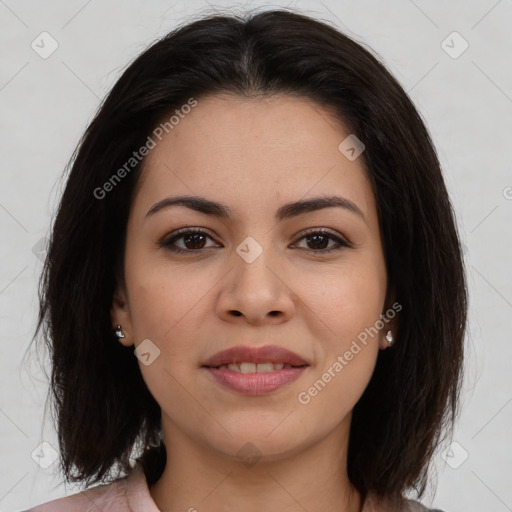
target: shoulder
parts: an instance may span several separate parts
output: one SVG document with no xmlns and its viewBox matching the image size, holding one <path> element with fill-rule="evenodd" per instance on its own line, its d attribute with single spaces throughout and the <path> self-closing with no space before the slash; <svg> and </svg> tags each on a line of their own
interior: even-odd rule
<svg viewBox="0 0 512 512">
<path fill-rule="evenodd" d="M 36 506 L 24 512 L 66 512 L 70 511 L 83 512 L 88 512 L 94 510 L 107 510 L 110 512 L 127 511 L 127 504 L 124 479 L 107 484 L 99 485 L 75 494 L 56 499 Z"/>
<path fill-rule="evenodd" d="M 137 511 L 159 512 L 150 496 L 145 477 L 141 467 L 137 464 L 127 476 L 110 483 L 96 486 L 77 493 L 38 505 L 23 512 L 96 512 L 100 510 L 104 512 L 123 512 L 132 511 L 135 504 Z"/>
<path fill-rule="evenodd" d="M 430 509 L 416 500 L 408 499 L 403 499 L 401 506 L 388 500 L 370 494 L 364 503 L 363 512 L 445 512 L 439 509 Z"/>
<path fill-rule="evenodd" d="M 408 499 L 409 500 L 405 500 L 403 512 L 445 512 L 439 509 L 432 509 L 428 508 L 424 505 L 417 501 Z"/>
<path fill-rule="evenodd" d="M 99 485 L 80 492 L 38 505 L 24 512 L 67 512 L 71 511 L 82 512 L 87 512 L 95 510 L 99 510 L 113 512 L 125 512 L 130 509 L 127 507 L 126 488 L 126 477 L 117 481 L 107 484 Z"/>
</svg>

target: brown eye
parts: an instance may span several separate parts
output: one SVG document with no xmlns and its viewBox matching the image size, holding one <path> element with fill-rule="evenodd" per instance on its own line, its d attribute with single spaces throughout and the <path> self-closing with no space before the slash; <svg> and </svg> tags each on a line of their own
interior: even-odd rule
<svg viewBox="0 0 512 512">
<path fill-rule="evenodd" d="M 205 246 L 207 239 L 212 239 L 209 234 L 205 231 L 197 229 L 184 229 L 178 231 L 176 234 L 160 243 L 160 246 L 177 253 L 183 253 L 190 252 L 188 253 L 198 252 L 206 248 L 210 248 Z M 180 240 L 182 240 L 183 245 L 181 248 L 175 244 Z"/>
<path fill-rule="evenodd" d="M 307 248 L 315 252 L 327 253 L 335 250 L 339 250 L 344 247 L 352 247 L 349 243 L 339 237 L 324 229 L 316 230 L 313 229 L 306 233 L 300 240 L 304 239 L 306 242 Z M 330 240 L 334 241 L 335 245 L 328 248 Z"/>
<path fill-rule="evenodd" d="M 206 244 L 208 239 L 213 240 L 211 236 L 206 231 L 199 229 L 183 229 L 178 231 L 171 237 L 159 243 L 159 245 L 167 250 L 177 253 L 197 253 L 212 247 L 220 247 L 219 245 L 207 246 Z M 308 250 L 319 253 L 327 253 L 341 249 L 345 247 L 351 247 L 351 244 L 330 232 L 324 229 L 313 229 L 304 234 L 299 240 L 306 240 L 306 247 L 301 247 Z M 181 241 L 182 247 L 176 244 Z M 333 241 L 334 245 L 328 246 Z"/>
</svg>

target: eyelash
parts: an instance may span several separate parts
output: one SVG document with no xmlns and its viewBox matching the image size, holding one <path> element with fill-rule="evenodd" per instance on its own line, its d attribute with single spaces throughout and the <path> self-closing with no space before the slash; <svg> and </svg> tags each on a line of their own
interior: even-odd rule
<svg viewBox="0 0 512 512">
<path fill-rule="evenodd" d="M 204 235 L 213 240 L 209 233 L 203 230 L 196 228 L 190 229 L 186 227 L 175 232 L 173 236 L 163 241 L 159 242 L 159 246 L 175 253 L 182 254 L 189 254 L 198 253 L 206 249 L 181 249 L 173 245 L 176 241 L 187 235 Z M 346 248 L 352 248 L 351 244 L 323 228 L 312 228 L 303 233 L 302 236 L 297 240 L 302 240 L 302 239 L 312 235 L 318 235 L 326 236 L 337 242 L 338 246 L 329 249 L 317 250 L 311 249 L 309 250 L 315 253 L 326 254 Z"/>
</svg>

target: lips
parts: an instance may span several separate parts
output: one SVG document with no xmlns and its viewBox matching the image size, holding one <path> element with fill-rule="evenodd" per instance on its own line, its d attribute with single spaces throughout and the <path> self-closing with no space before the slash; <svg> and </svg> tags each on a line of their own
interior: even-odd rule
<svg viewBox="0 0 512 512">
<path fill-rule="evenodd" d="M 226 389 L 237 394 L 255 396 L 265 395 L 278 390 L 290 384 L 306 372 L 310 364 L 304 358 L 293 352 L 275 345 L 268 345 L 263 347 L 239 346 L 218 352 L 207 360 L 202 366 L 212 379 Z"/>
<path fill-rule="evenodd" d="M 234 347 L 218 352 L 208 359 L 202 366 L 212 368 L 217 368 L 223 365 L 246 363 L 262 364 L 267 363 L 288 365 L 295 366 L 309 366 L 309 363 L 303 358 L 297 354 L 291 351 L 275 345 L 267 345 L 262 347 L 240 346 Z"/>
</svg>

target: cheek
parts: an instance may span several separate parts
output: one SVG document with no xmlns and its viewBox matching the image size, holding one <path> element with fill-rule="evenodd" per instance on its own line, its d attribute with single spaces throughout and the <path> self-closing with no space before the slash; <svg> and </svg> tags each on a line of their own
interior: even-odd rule
<svg viewBox="0 0 512 512">
<path fill-rule="evenodd" d="M 362 333 L 374 326 L 383 311 L 386 284 L 385 278 L 375 266 L 346 266 L 337 273 L 332 273 L 320 280 L 315 278 L 316 286 L 308 286 L 307 277 L 303 281 L 303 296 L 311 309 L 315 313 L 317 322 L 323 322 L 329 334 L 328 339 L 333 341 L 337 348 L 341 349 Z"/>
<path fill-rule="evenodd" d="M 174 331 L 185 332 L 188 328 L 192 331 L 191 319 L 201 306 L 201 301 L 212 286 L 204 280 L 209 278 L 199 273 L 186 271 L 178 265 L 167 262 L 162 258 L 157 258 L 142 254 L 133 256 L 129 271 L 127 266 L 127 274 L 130 284 L 129 294 L 133 328 L 137 340 L 152 337 L 163 342 L 170 337 L 174 339 L 173 343 L 178 340 L 172 335 Z"/>
<path fill-rule="evenodd" d="M 339 404 L 341 415 L 346 414 L 355 404 L 368 384 L 374 369 L 378 353 L 379 330 L 376 324 L 380 317 L 384 303 L 386 280 L 378 264 L 364 264 L 361 258 L 361 264 L 348 265 L 342 269 L 318 281 L 315 288 L 307 286 L 307 279 L 303 281 L 303 292 L 309 291 L 307 302 L 309 308 L 313 313 L 310 317 L 310 329 L 316 333 L 321 346 L 318 363 L 308 384 L 313 386 L 303 390 L 305 394 L 303 403 L 308 401 L 315 402 L 315 407 L 328 407 L 329 402 Z M 311 289 L 317 290 L 311 294 Z"/>
<path fill-rule="evenodd" d="M 311 434 L 326 433 L 340 425 L 348 416 L 363 394 L 372 376 L 375 366 L 378 349 L 374 346 L 361 346 L 360 351 L 353 353 L 350 360 L 341 354 L 341 361 L 336 358 L 317 370 L 310 380 L 297 396 L 298 408 L 304 418 L 305 428 L 309 430 Z"/>
<path fill-rule="evenodd" d="M 143 340 L 150 339 L 158 348 L 158 355 L 148 367 L 139 361 L 139 367 L 148 387 L 157 400 L 187 400 L 179 383 L 187 383 L 187 390 L 195 392 L 195 382 L 191 381 L 191 369 L 200 364 L 198 340 L 205 329 L 205 320 L 212 316 L 212 295 L 215 291 L 215 286 L 222 277 L 222 273 L 206 272 L 167 261 L 163 258 L 152 257 L 141 252 L 132 256 L 129 269 L 127 264 L 127 279 L 130 284 L 129 292 L 132 326 L 136 348 Z"/>
<path fill-rule="evenodd" d="M 321 281 L 315 294 L 309 294 L 309 307 L 313 312 L 310 329 L 316 333 L 321 346 L 317 365 L 296 399 L 308 413 L 311 420 L 309 426 L 314 431 L 319 428 L 326 429 L 333 427 L 351 411 L 367 387 L 374 370 L 378 354 L 378 330 L 374 327 L 382 312 L 385 290 L 385 284 L 376 272 L 373 277 L 371 270 L 365 267 L 365 271 L 359 272 L 353 268 Z"/>
<path fill-rule="evenodd" d="M 206 301 L 205 293 L 210 287 L 197 273 L 183 272 L 179 267 L 159 262 L 146 256 L 132 266 L 129 294 L 133 333 L 135 338 L 135 348 L 148 338 L 158 348 L 157 355 L 148 366 L 140 360 L 139 365 L 143 378 L 151 393 L 163 410 L 173 410 L 177 404 L 186 404 L 189 410 L 194 404 L 190 402 L 190 397 L 183 387 L 186 381 L 186 389 L 195 396 L 194 382 L 188 382 L 191 365 L 195 363 L 195 343 L 198 333 L 198 318 L 203 315 Z"/>
</svg>

